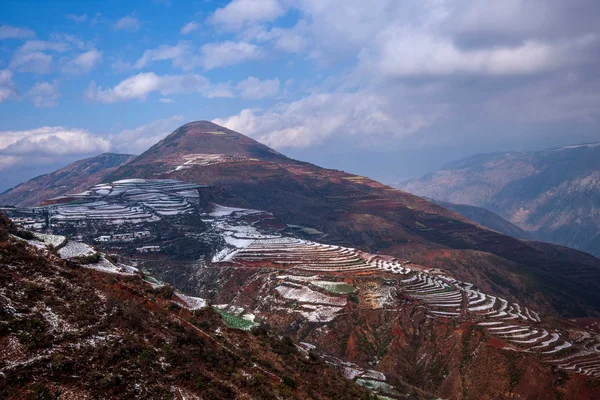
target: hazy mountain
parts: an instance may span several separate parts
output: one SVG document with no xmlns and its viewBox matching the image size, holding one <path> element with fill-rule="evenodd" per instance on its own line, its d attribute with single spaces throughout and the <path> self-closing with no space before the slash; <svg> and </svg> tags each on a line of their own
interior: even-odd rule
<svg viewBox="0 0 600 400">
<path fill-rule="evenodd" d="M 402 185 L 402 189 L 418 195 L 430 197 L 438 200 L 484 207 L 498 214 L 541 240 L 564 245 L 600 256 L 600 143 L 569 146 L 535 152 L 491 154 L 475 156 L 454 162 L 435 172 Z"/>
<path fill-rule="evenodd" d="M 52 173 L 39 176 L 4 192 L 0 196 L 0 205 L 32 206 L 59 195 L 81 191 L 102 181 L 105 175 L 131 160 L 135 156 L 123 154 L 104 153 L 100 155 L 75 162 Z"/>
<path fill-rule="evenodd" d="M 499 215 L 481 207 L 472 206 L 464 204 L 458 204 L 427 198 L 429 200 L 441 206 L 456 212 L 483 226 L 521 240 L 531 240 L 535 237 L 530 233 L 513 224 L 501 217 Z"/>
</svg>

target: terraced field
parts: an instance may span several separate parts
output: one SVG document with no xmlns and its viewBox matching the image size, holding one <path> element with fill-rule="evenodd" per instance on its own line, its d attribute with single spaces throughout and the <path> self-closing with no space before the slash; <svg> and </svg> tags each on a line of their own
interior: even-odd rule
<svg viewBox="0 0 600 400">
<path fill-rule="evenodd" d="M 98 185 L 85 192 L 56 199 L 46 207 L 13 211 L 16 220 L 25 226 L 36 229 L 47 224 L 53 229 L 69 227 L 79 234 L 78 226 L 100 226 L 111 232 L 114 226 L 123 226 L 123 232 L 102 237 L 102 241 L 125 243 L 129 240 L 149 240 L 161 233 L 152 228 L 160 220 L 194 215 L 205 224 L 204 229 L 185 233 L 199 243 L 203 241 L 214 243 L 206 265 L 216 268 L 241 268 L 265 272 L 265 280 L 255 297 L 262 299 L 262 307 L 300 315 L 307 323 L 328 324 L 346 312 L 350 302 L 360 298 L 367 299 L 376 307 L 396 307 L 400 300 L 419 304 L 425 307 L 430 318 L 473 322 L 491 338 L 499 340 L 505 350 L 535 354 L 543 361 L 568 371 L 600 378 L 600 342 L 594 334 L 582 329 L 575 331 L 544 321 L 536 311 L 496 295 L 485 293 L 470 283 L 457 280 L 445 272 L 380 254 L 372 254 L 353 248 L 321 243 L 288 234 L 285 225 L 278 225 L 272 214 L 263 211 L 221 206 L 215 204 L 201 205 L 199 199 L 201 186 L 173 180 L 152 180 L 133 179 Z M 39 240 L 63 246 L 60 250 L 65 257 L 91 255 L 90 247 L 53 235 L 40 235 Z M 227 308 L 218 308 L 228 325 L 246 329 L 254 326 L 254 322 Z M 375 277 L 389 282 L 388 286 L 374 288 L 371 293 L 350 283 L 357 277 Z M 95 265 L 97 269 L 118 271 L 116 266 L 103 260 Z M 147 242 L 147 247 L 160 249 L 161 242 Z M 191 298 L 182 298 L 182 302 L 204 306 Z M 247 310 L 253 313 L 259 314 L 261 310 Z"/>
<path fill-rule="evenodd" d="M 311 322 L 328 323 L 342 313 L 347 303 L 347 296 L 356 289 L 339 279 L 350 276 L 367 276 L 378 275 L 395 277 L 400 294 L 427 307 L 432 318 L 447 318 L 472 321 L 479 326 L 490 336 L 503 342 L 506 350 L 536 354 L 545 362 L 562 368 L 595 377 L 600 377 L 600 343 L 589 334 L 577 340 L 570 339 L 568 332 L 547 327 L 537 312 L 501 297 L 483 293 L 471 283 L 459 281 L 439 271 L 435 271 L 387 256 L 370 254 L 356 249 L 324 244 L 298 238 L 263 234 L 251 225 L 244 225 L 243 217 L 253 212 L 256 219 L 253 224 L 270 215 L 249 210 L 223 208 L 217 213 L 216 224 L 232 233 L 237 241 L 231 241 L 237 246 L 223 261 L 230 264 L 259 268 L 267 267 L 286 270 L 286 274 L 278 275 L 273 294 L 284 302 L 294 301 L 297 306 L 294 310 Z"/>
</svg>

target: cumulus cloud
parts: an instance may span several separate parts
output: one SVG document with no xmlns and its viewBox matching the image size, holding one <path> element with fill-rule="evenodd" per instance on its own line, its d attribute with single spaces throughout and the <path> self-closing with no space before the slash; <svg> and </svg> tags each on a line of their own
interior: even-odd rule
<svg viewBox="0 0 600 400">
<path fill-rule="evenodd" d="M 366 50 L 359 56 L 365 64 L 373 64 L 380 73 L 392 77 L 432 75 L 472 74 L 491 75 L 508 75 L 537 73 L 557 68 L 564 64 L 572 61 L 571 52 L 594 41 L 594 37 L 578 38 L 571 42 L 546 43 L 529 40 L 514 46 L 498 47 L 494 48 L 462 50 L 453 43 L 445 39 L 421 33 L 410 32 L 403 29 L 393 29 L 382 33 L 374 50 Z"/>
<path fill-rule="evenodd" d="M 179 127 L 184 120 L 182 115 L 176 115 L 169 118 L 161 119 L 152 122 L 132 129 L 127 129 L 109 137 L 113 150 L 120 153 L 139 154 L 143 152 Z"/>
<path fill-rule="evenodd" d="M 36 108 L 43 107 L 53 107 L 57 106 L 60 95 L 58 87 L 58 84 L 55 80 L 53 83 L 47 82 L 42 82 L 38 83 L 30 89 L 27 93 L 27 97 L 29 97 L 33 103 Z"/>
<path fill-rule="evenodd" d="M 240 82 L 235 86 L 242 98 L 257 99 L 265 97 L 271 97 L 278 94 L 280 84 L 279 79 L 265 80 L 262 81 L 255 77 L 250 77 Z"/>
<path fill-rule="evenodd" d="M 9 99 L 18 97 L 17 89 L 12 79 L 12 71 L 5 69 L 0 71 L 0 103 Z"/>
<path fill-rule="evenodd" d="M 263 54 L 260 48 L 255 44 L 244 42 L 225 41 L 223 42 L 204 44 L 201 49 L 202 63 L 205 69 L 207 70 L 219 67 L 237 64 L 246 61 L 260 58 Z"/>
<path fill-rule="evenodd" d="M 113 29 L 117 31 L 121 31 L 134 32 L 140 29 L 141 23 L 136 17 L 130 16 L 125 16 L 117 21 L 113 26 Z"/>
<path fill-rule="evenodd" d="M 154 49 L 147 49 L 140 58 L 135 62 L 134 66 L 137 70 L 145 67 L 156 61 L 171 61 L 173 66 L 185 70 L 191 70 L 199 66 L 201 63 L 197 55 L 193 55 L 193 47 L 191 43 L 187 41 L 181 41 L 174 45 L 162 45 Z"/>
<path fill-rule="evenodd" d="M 146 150 L 169 134 L 183 122 L 183 116 L 176 115 L 171 117 L 157 120 L 131 129 L 126 129 L 114 134 L 102 136 L 83 129 L 55 126 L 47 126 L 26 130 L 16 130 L 0 131 L 0 171 L 20 165 L 55 165 L 58 156 L 71 160 L 110 151 L 133 154 L 138 154 Z"/>
<path fill-rule="evenodd" d="M 238 42 L 228 41 L 212 43 L 208 43 L 198 49 L 189 41 L 180 41 L 175 45 L 161 45 L 157 48 L 145 50 L 142 56 L 132 65 L 137 69 L 145 68 L 154 62 L 165 61 L 170 61 L 173 67 L 186 71 L 190 71 L 200 67 L 207 70 L 219 67 L 237 64 L 246 61 L 260 58 L 263 54 L 261 49 L 257 45 L 245 42 Z"/>
<path fill-rule="evenodd" d="M 0 25 L 0 40 L 9 39 L 27 39 L 31 38 L 35 36 L 35 32 L 29 29 L 7 25 Z"/>
<path fill-rule="evenodd" d="M 16 51 L 11 60 L 10 67 L 19 72 L 26 72 L 38 74 L 47 74 L 52 71 L 53 61 L 53 55 L 46 52 L 62 53 L 67 51 L 71 48 L 70 44 L 64 41 L 53 41 L 31 40 L 26 42 Z"/>
<path fill-rule="evenodd" d="M 67 62 L 62 68 L 63 72 L 70 74 L 82 74 L 90 72 L 92 69 L 102 61 L 102 52 L 96 49 L 91 49 L 91 50 L 81 53 L 77 55 Z"/>
<path fill-rule="evenodd" d="M 122 81 L 114 87 L 106 89 L 98 86 L 93 82 L 87 90 L 86 95 L 89 99 L 106 103 L 110 103 L 135 99 L 144 99 L 150 94 L 154 92 L 159 92 L 162 96 L 178 93 L 199 93 L 207 97 L 233 97 L 232 91 L 226 90 L 224 86 L 214 85 L 206 78 L 200 75 L 195 74 L 179 75 L 159 75 L 151 72 L 149 73 L 141 73 L 133 76 Z"/>
<path fill-rule="evenodd" d="M 226 30 L 237 30 L 242 28 L 251 24 L 266 22 L 271 21 L 283 15 L 285 10 L 278 0 L 234 0 L 222 8 L 217 9 L 209 19 L 209 21 L 221 27 Z"/>
<path fill-rule="evenodd" d="M 196 22 L 195 21 L 191 21 L 183 26 L 180 31 L 181 34 L 183 35 L 187 35 L 199 29 L 200 25 Z"/>
<path fill-rule="evenodd" d="M 72 13 L 68 13 L 65 17 L 70 20 L 76 23 L 80 23 L 85 22 L 87 18 L 87 14 L 85 13 L 81 15 L 77 15 Z"/>
<path fill-rule="evenodd" d="M 239 114 L 212 121 L 218 124 L 249 135 L 263 143 L 278 149 L 289 147 L 298 148 L 307 147 L 319 144 L 329 137 L 337 135 L 345 137 L 352 136 L 364 139 L 366 144 L 379 136 L 393 136 L 397 138 L 411 135 L 432 124 L 440 115 L 439 110 L 428 110 L 424 112 L 409 110 L 396 110 L 386 97 L 373 93 L 359 92 L 361 93 L 325 93 L 315 94 L 294 102 L 278 105 L 264 112 L 245 108 Z"/>
<path fill-rule="evenodd" d="M 33 52 L 29 53 L 18 53 L 14 55 L 9 66 L 19 72 L 26 72 L 38 74 L 47 74 L 52 71 L 53 57 L 54 56 L 40 52 Z"/>
<path fill-rule="evenodd" d="M 5 156 L 21 157 L 28 156 L 57 156 L 94 154 L 108 151 L 110 148 L 110 142 L 106 139 L 92 134 L 85 130 L 62 127 L 43 127 L 35 129 L 16 131 L 0 131 L 0 155 Z"/>
</svg>

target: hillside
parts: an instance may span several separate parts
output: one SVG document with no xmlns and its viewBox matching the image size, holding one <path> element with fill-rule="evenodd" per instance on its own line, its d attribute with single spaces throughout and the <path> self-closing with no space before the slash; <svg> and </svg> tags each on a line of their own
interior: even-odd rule
<svg viewBox="0 0 600 400">
<path fill-rule="evenodd" d="M 8 205 L 24 207 L 39 204 L 46 200 L 63 194 L 81 191 L 102 181 L 104 176 L 132 159 L 133 155 L 105 153 L 100 155 L 75 162 L 54 172 L 36 177 L 5 192 L 0 195 L 0 205 Z"/>
<path fill-rule="evenodd" d="M 153 285 L 142 279 L 143 274 L 101 272 L 82 267 L 78 262 L 62 260 L 50 251 L 25 245 L 22 240 L 9 234 L 17 229 L 0 215 L 0 266 L 3 278 L 0 285 L 0 396 L 4 399 L 42 399 L 125 398 L 148 399 L 244 399 L 249 398 L 272 399 L 371 399 L 368 391 L 347 379 L 312 353 L 299 350 L 287 338 L 280 338 L 264 328 L 260 328 L 251 333 L 226 327 L 215 310 L 194 306 L 199 302 L 175 292 L 170 287 Z"/>
<path fill-rule="evenodd" d="M 515 238 L 523 240 L 531 240 L 534 238 L 532 234 L 527 232 L 496 214 L 488 210 L 481 207 L 472 206 L 464 204 L 458 204 L 432 199 L 427 199 L 441 206 L 456 212 L 481 225 L 488 228 Z"/>
<path fill-rule="evenodd" d="M 403 185 L 402 189 L 420 196 L 426 196 L 442 201 L 472 205 L 489 209 L 543 241 L 559 244 L 600 256 L 600 144 L 585 144 L 534 152 L 480 155 L 457 161 L 435 172 Z"/>
<path fill-rule="evenodd" d="M 212 134 L 226 129 L 214 124 L 200 121 L 184 125 L 151 149 L 106 177 L 106 181 L 130 178 L 170 178 L 216 187 L 211 198 L 219 204 L 266 210 L 272 213 L 284 223 L 310 227 L 320 233 L 321 241 L 352 246 L 374 253 L 381 252 L 404 258 L 428 257 L 442 250 L 457 250 L 446 268 L 454 268 L 459 277 L 483 287 L 503 287 L 501 281 L 491 282 L 488 273 L 472 262 L 471 252 L 476 251 L 499 276 L 510 270 L 518 274 L 525 287 L 508 289 L 525 300 L 533 300 L 525 293 L 540 292 L 536 299 L 539 307 L 564 316 L 598 315 L 600 311 L 600 294 L 596 289 L 600 283 L 600 260 L 579 252 L 553 252 L 532 243 L 524 242 L 474 224 L 463 216 L 413 195 L 381 184 L 370 179 L 290 159 L 269 150 L 263 159 L 252 148 L 256 145 L 251 141 L 251 149 L 239 151 L 240 134 L 222 135 Z M 232 153 L 216 153 L 227 149 L 226 140 L 232 143 Z"/>
<path fill-rule="evenodd" d="M 81 263 L 90 277 L 97 272 L 119 274 L 108 281 L 141 293 L 157 315 L 154 304 L 166 301 L 170 312 L 181 316 L 189 306 L 211 304 L 226 325 L 252 331 L 261 342 L 267 339 L 274 352 L 287 354 L 296 342 L 300 354 L 312 353 L 343 372 L 346 378 L 394 399 L 406 398 L 405 392 L 419 399 L 544 398 L 588 399 L 599 395 L 596 381 L 600 376 L 599 327 L 597 319 L 563 320 L 545 315 L 528 300 L 535 296 L 527 292 L 526 302 L 517 301 L 507 288 L 525 286 L 517 274 L 506 270 L 494 292 L 458 279 L 448 270 L 451 254 L 417 262 L 321 242 L 302 237 L 317 236 L 313 228 L 284 225 L 273 214 L 261 210 L 227 207 L 207 201 L 218 189 L 169 179 L 132 179 L 94 186 L 82 194 L 55 199 L 51 206 L 7 210 L 23 226 L 31 226 L 47 234 L 33 233 L 27 243 L 40 248 L 46 247 L 73 263 Z M 474 255 L 473 263 L 493 277 L 485 257 Z M 287 338 L 283 343 L 264 333 L 259 324 Z M 213 333 L 204 320 L 191 321 L 204 333 Z M 190 298 L 161 284 L 170 281 L 176 288 L 199 298 Z M 288 371 L 302 375 L 303 367 L 291 361 Z M 344 388 L 331 386 L 330 391 L 354 399 Z M 215 336 L 231 337 L 220 324 Z M 137 322 L 153 333 L 153 325 L 147 326 L 143 317 Z M 196 317 L 208 318 L 207 311 L 191 313 Z M 151 342 L 161 363 L 160 347 Z M 61 235 L 77 237 L 78 242 Z M 84 243 L 95 243 L 96 250 Z M 28 270 L 27 278 L 37 275 Z M 47 297 L 51 303 L 55 291 Z"/>
</svg>

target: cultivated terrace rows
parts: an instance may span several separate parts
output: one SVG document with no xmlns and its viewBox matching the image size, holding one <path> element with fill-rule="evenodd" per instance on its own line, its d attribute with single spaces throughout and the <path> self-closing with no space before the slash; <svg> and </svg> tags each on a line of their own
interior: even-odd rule
<svg viewBox="0 0 600 400">
<path fill-rule="evenodd" d="M 198 213 L 209 228 L 202 234 L 220 237 L 220 247 L 214 249 L 213 263 L 231 266 L 285 270 L 287 274 L 276 283 L 274 296 L 283 301 L 297 301 L 301 306 L 296 310 L 310 322 L 327 323 L 342 313 L 353 291 L 338 281 L 348 276 L 375 275 L 395 279 L 400 295 L 426 306 L 431 317 L 472 321 L 489 335 L 501 341 L 507 350 L 536 354 L 544 361 L 566 370 L 598 378 L 600 374 L 600 343 L 592 334 L 584 332 L 573 337 L 563 329 L 550 327 L 537 312 L 498 296 L 482 292 L 471 283 L 459 281 L 442 272 L 383 255 L 367 253 L 356 249 L 316 242 L 297 237 L 283 236 L 281 229 L 264 229 L 273 216 L 265 212 L 213 205 L 210 209 L 199 211 L 199 186 L 174 180 L 153 180 L 131 179 L 96 186 L 86 192 L 58 199 L 46 207 L 30 210 L 31 220 L 19 220 L 23 225 L 38 229 L 46 217 L 55 225 L 77 222 L 102 221 L 107 224 L 119 224 L 126 220 L 147 222 L 169 217 Z"/>
</svg>

